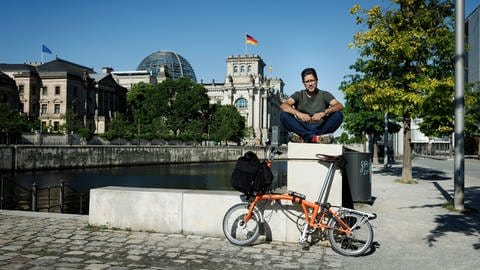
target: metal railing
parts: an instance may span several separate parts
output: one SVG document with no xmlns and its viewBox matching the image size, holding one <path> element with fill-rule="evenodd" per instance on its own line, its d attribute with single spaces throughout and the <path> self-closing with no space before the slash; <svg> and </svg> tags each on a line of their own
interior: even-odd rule
<svg viewBox="0 0 480 270">
<path fill-rule="evenodd" d="M 40 186 L 35 182 L 32 183 L 31 189 L 25 187 L 4 176 L 0 176 L 0 209 L 20 210 L 43 211 L 53 212 L 57 209 L 55 212 L 65 213 L 88 214 L 88 200 L 89 192 L 81 192 L 68 185 L 62 180 L 53 185 Z"/>
</svg>

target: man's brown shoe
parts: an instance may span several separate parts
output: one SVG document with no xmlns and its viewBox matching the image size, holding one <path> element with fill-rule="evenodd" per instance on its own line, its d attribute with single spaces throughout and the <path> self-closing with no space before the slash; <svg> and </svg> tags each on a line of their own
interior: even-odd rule
<svg viewBox="0 0 480 270">
<path fill-rule="evenodd" d="M 303 138 L 298 135 L 299 134 L 293 133 L 290 139 L 291 142 L 300 143 L 304 143 L 304 142 Z"/>
</svg>

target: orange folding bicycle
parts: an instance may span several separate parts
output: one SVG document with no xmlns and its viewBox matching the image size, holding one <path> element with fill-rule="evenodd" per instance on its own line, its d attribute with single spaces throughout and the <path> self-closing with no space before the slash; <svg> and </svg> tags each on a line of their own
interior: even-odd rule
<svg viewBox="0 0 480 270">
<path fill-rule="evenodd" d="M 272 201 L 283 206 L 281 201 L 288 201 L 300 207 L 302 213 L 297 216 L 297 226 L 301 234 L 299 240 L 300 244 L 307 244 L 317 230 L 322 235 L 327 237 L 333 249 L 340 254 L 347 256 L 360 256 L 369 250 L 373 242 L 373 230 L 369 220 L 376 218 L 376 214 L 372 214 L 339 206 L 332 206 L 327 200 L 326 192 L 330 187 L 334 177 L 335 168 L 343 164 L 343 156 L 334 156 L 317 154 L 318 161 L 329 163 L 329 167 L 318 200 L 314 202 L 306 200 L 306 196 L 290 190 L 287 194 L 270 192 L 264 193 L 256 193 L 246 202 L 239 203 L 231 207 L 226 213 L 223 220 L 223 231 L 227 239 L 233 244 L 243 246 L 253 244 L 258 238 L 265 223 L 262 213 L 263 207 Z M 275 147 L 269 145 L 266 151 L 266 159 L 270 167 L 275 155 L 280 153 Z"/>
</svg>

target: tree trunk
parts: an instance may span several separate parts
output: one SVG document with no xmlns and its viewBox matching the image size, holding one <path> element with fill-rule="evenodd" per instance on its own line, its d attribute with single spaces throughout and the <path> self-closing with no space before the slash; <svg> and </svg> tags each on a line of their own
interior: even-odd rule
<svg viewBox="0 0 480 270">
<path fill-rule="evenodd" d="M 379 164 L 378 149 L 378 143 L 376 140 L 373 144 L 373 157 L 372 164 L 379 165 L 380 163 Z"/>
<path fill-rule="evenodd" d="M 411 121 L 410 117 L 405 117 L 403 120 L 403 134 L 404 138 L 403 145 L 403 159 L 402 178 L 402 182 L 407 183 L 415 182 L 413 181 L 412 172 L 412 163 L 411 130 Z"/>
</svg>

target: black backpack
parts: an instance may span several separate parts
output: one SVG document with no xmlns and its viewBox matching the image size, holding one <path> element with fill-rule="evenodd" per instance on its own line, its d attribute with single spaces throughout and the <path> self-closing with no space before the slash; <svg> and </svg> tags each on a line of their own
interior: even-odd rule
<svg viewBox="0 0 480 270">
<path fill-rule="evenodd" d="M 239 191 L 243 193 L 249 197 L 255 192 L 261 192 L 263 193 L 270 189 L 273 181 L 273 175 L 270 168 L 265 161 L 260 161 L 255 153 L 249 151 L 240 157 L 237 161 L 231 177 L 231 184 L 234 189 Z"/>
</svg>

